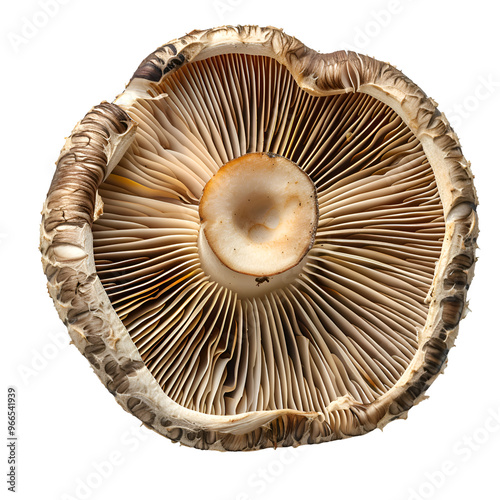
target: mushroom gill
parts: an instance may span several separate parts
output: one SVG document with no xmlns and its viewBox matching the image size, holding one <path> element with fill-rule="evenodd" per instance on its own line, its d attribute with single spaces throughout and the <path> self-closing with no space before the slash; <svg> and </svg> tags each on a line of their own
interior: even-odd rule
<svg viewBox="0 0 500 500">
<path fill-rule="evenodd" d="M 417 334 L 425 325 L 428 307 L 425 301 L 441 251 L 444 232 L 444 217 L 434 175 L 419 141 L 399 116 L 385 104 L 366 94 L 354 93 L 317 97 L 300 88 L 284 65 L 269 57 L 229 53 L 186 65 L 166 79 L 153 96 L 139 100 L 127 111 L 138 126 L 134 142 L 99 190 L 104 203 L 104 214 L 93 224 L 94 250 L 97 272 L 116 312 L 126 327 L 146 365 L 167 395 L 179 404 L 195 411 L 218 415 L 230 415 L 254 411 L 287 409 L 324 412 L 333 401 L 346 396 L 365 404 L 373 402 L 395 384 L 408 367 L 418 347 Z M 224 164 L 254 152 L 272 153 L 290 159 L 309 176 L 317 190 L 319 220 L 314 242 L 298 275 L 283 285 L 252 277 L 254 288 L 241 297 L 220 273 L 207 276 L 200 262 L 198 239 L 200 230 L 199 203 L 205 186 Z"/>
<path fill-rule="evenodd" d="M 322 442 L 363 434 L 406 415 L 442 371 L 466 310 L 466 296 L 473 274 L 477 233 L 476 198 L 469 164 L 463 157 L 458 139 L 434 101 L 396 68 L 366 56 L 347 51 L 321 55 L 278 29 L 240 26 L 196 31 L 157 49 L 142 62 L 122 94 L 112 103 L 99 103 L 78 123 L 62 149 L 42 213 L 40 251 L 51 297 L 74 342 L 120 405 L 152 429 L 174 441 L 201 449 L 248 450 Z"/>
</svg>

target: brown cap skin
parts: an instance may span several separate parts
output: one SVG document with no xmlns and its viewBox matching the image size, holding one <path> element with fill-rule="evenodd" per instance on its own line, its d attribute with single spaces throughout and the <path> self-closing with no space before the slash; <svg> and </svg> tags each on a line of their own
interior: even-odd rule
<svg viewBox="0 0 500 500">
<path fill-rule="evenodd" d="M 476 196 L 468 163 L 463 156 L 458 139 L 434 101 L 402 73 L 389 64 L 352 52 L 317 53 L 278 29 L 269 27 L 239 26 L 196 31 L 162 46 L 144 60 L 134 74 L 127 88 L 114 104 L 102 103 L 92 109 L 75 128 L 62 150 L 42 214 L 40 249 L 50 295 L 75 344 L 92 365 L 97 375 L 123 408 L 138 417 L 147 426 L 174 441 L 197 448 L 235 451 L 323 442 L 366 433 L 406 414 L 409 409 L 424 398 L 424 393 L 442 370 L 458 331 L 458 323 L 467 310 L 466 293 L 473 276 L 477 233 Z M 102 209 L 97 189 L 132 142 L 136 125 L 127 113 L 127 107 L 179 67 L 193 61 L 228 52 L 264 55 L 274 58 L 291 72 L 299 86 L 315 95 L 364 92 L 382 100 L 397 112 L 422 144 L 436 176 L 446 221 L 445 243 L 427 299 L 429 307 L 426 327 L 419 337 L 419 346 L 412 363 L 396 385 L 370 404 L 361 404 L 346 396 L 330 404 L 328 419 L 321 412 L 305 412 L 283 409 L 225 416 L 207 415 L 183 408 L 166 396 L 151 375 L 112 306 L 97 276 L 93 257 L 91 225 Z"/>
</svg>

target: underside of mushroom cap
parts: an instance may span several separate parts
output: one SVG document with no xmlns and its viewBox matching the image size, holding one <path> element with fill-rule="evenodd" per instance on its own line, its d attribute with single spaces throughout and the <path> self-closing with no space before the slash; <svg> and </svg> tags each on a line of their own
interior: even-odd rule
<svg viewBox="0 0 500 500">
<path fill-rule="evenodd" d="M 362 434 L 406 414 L 442 370 L 466 307 L 466 291 L 472 278 L 477 231 L 476 200 L 469 166 L 462 155 L 458 140 L 434 102 L 393 66 L 349 51 L 320 55 L 277 29 L 242 26 L 195 32 L 161 47 L 142 62 L 125 91 L 113 103 L 96 106 L 76 127 L 63 149 L 42 215 L 41 249 L 50 292 L 73 340 L 120 404 L 158 432 L 185 445 L 222 450 L 245 450 L 320 442 Z M 310 215 L 298 223 L 299 200 L 291 210 L 281 183 L 271 204 L 267 201 L 272 193 L 271 171 L 259 170 L 259 181 L 252 182 L 247 168 L 233 206 L 224 203 L 225 174 L 261 158 L 291 163 L 286 175 L 304 177 L 314 195 Z M 292 214 L 279 237 L 304 241 L 293 263 L 264 267 L 280 258 L 267 258 L 254 246 L 256 269 L 248 258 L 227 258 L 245 246 L 245 234 L 263 237 L 261 225 L 279 227 L 280 216 Z M 202 200 L 215 185 L 223 186 L 211 202 L 210 220 L 225 226 L 236 220 L 234 230 L 221 232 L 206 223 Z M 205 236 L 222 267 L 212 266 L 200 241 Z M 233 218 L 221 220 L 221 206 L 234 208 Z M 240 273 L 251 280 L 238 286 Z M 241 230 L 243 235 L 238 241 L 230 233 Z"/>
</svg>

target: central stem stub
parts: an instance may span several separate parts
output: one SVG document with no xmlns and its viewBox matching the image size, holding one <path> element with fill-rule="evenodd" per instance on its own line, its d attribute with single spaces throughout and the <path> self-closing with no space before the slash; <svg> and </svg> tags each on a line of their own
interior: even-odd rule
<svg viewBox="0 0 500 500">
<path fill-rule="evenodd" d="M 308 175 L 293 162 L 283 157 L 267 153 L 250 153 L 224 164 L 205 186 L 199 209 L 201 224 L 200 237 L 204 240 L 200 249 L 204 266 L 213 267 L 209 261 L 214 257 L 225 267 L 233 272 L 258 278 L 271 277 L 285 272 L 299 265 L 313 244 L 318 220 L 318 207 L 315 187 Z M 210 257 L 203 255 L 206 244 L 214 255 Z"/>
</svg>

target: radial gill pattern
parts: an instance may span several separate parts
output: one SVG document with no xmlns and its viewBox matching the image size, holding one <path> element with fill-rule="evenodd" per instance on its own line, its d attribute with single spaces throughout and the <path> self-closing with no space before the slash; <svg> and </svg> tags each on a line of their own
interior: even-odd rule
<svg viewBox="0 0 500 500">
<path fill-rule="evenodd" d="M 299 88 L 287 69 L 269 57 L 224 54 L 183 66 L 157 87 L 157 95 L 137 101 L 129 112 L 139 126 L 134 143 L 99 190 L 104 202 L 104 214 L 93 224 L 94 246 L 97 271 L 112 303 L 154 377 L 169 397 L 187 408 L 210 414 L 227 415 L 256 410 L 292 409 L 323 412 L 331 402 L 345 395 L 367 404 L 386 392 L 402 375 L 416 351 L 418 331 L 424 327 L 427 311 L 425 301 L 440 254 L 444 229 L 443 212 L 432 170 L 419 142 L 394 110 L 366 94 L 356 93 L 316 97 Z M 317 189 L 319 216 L 317 235 L 301 275 L 289 286 L 258 297 L 242 298 L 202 272 L 197 246 L 199 226 L 198 205 L 205 183 L 227 162 L 248 152 L 276 153 L 294 161 L 310 176 Z"/>
</svg>

